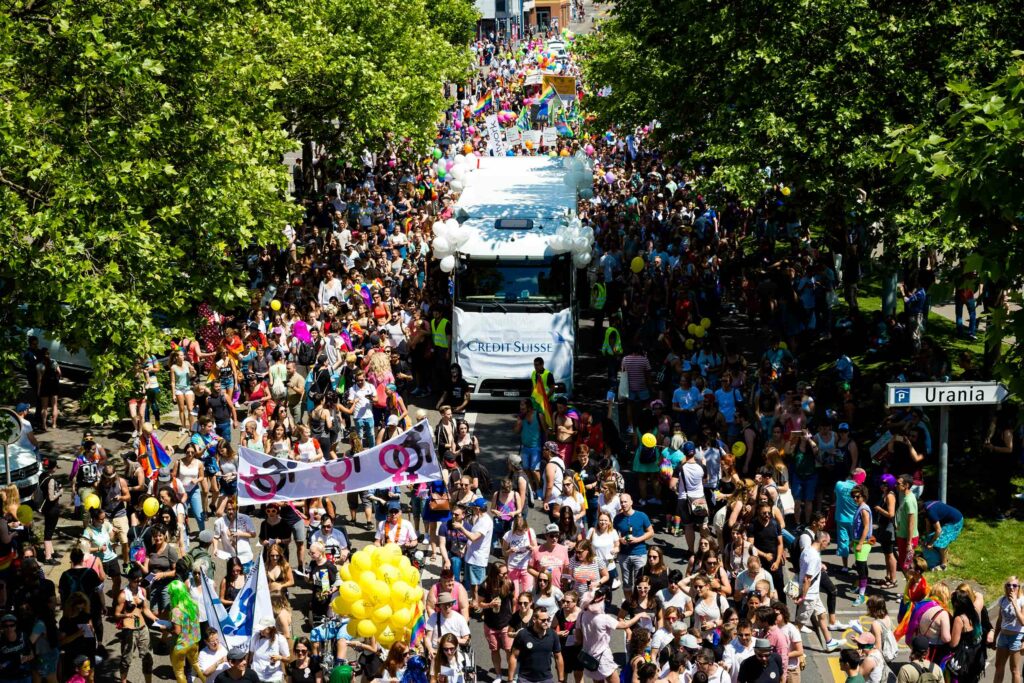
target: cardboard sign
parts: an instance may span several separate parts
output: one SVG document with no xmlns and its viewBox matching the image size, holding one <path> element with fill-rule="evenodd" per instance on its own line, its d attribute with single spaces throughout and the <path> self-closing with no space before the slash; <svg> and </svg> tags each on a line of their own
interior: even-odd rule
<svg viewBox="0 0 1024 683">
<path fill-rule="evenodd" d="M 557 129 L 554 127 L 544 127 L 542 135 L 542 146 L 547 147 L 557 147 Z"/>
<path fill-rule="evenodd" d="M 576 96 L 576 77 L 550 74 L 544 74 L 542 78 L 544 85 L 551 85 L 559 96 Z"/>
</svg>

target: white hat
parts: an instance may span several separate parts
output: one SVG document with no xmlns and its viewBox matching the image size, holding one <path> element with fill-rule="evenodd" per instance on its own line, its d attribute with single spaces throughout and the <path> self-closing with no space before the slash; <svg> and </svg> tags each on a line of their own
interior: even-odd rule
<svg viewBox="0 0 1024 683">
<path fill-rule="evenodd" d="M 387 419 L 387 426 L 397 426 L 399 423 L 399 419 L 397 415 L 390 415 Z"/>
<path fill-rule="evenodd" d="M 276 626 L 276 622 L 273 617 L 265 616 L 259 620 L 257 626 L 258 630 L 263 630 L 268 628 L 272 628 Z"/>
</svg>

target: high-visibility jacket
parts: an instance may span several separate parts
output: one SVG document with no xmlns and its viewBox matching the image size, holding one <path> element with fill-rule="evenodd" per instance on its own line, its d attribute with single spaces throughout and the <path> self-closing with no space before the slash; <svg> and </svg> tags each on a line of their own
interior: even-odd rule
<svg viewBox="0 0 1024 683">
<path fill-rule="evenodd" d="M 594 309 L 599 310 L 603 310 L 607 299 L 607 291 L 606 286 L 602 283 L 595 283 L 592 288 L 591 295 L 591 304 Z"/>
<path fill-rule="evenodd" d="M 435 347 L 449 349 L 449 343 L 447 331 L 449 320 L 445 318 L 438 320 L 431 320 L 432 337 Z"/>
<path fill-rule="evenodd" d="M 605 331 L 603 343 L 601 349 L 602 355 L 607 356 L 618 355 L 622 353 L 621 338 L 619 331 L 615 327 L 610 325 Z"/>
</svg>

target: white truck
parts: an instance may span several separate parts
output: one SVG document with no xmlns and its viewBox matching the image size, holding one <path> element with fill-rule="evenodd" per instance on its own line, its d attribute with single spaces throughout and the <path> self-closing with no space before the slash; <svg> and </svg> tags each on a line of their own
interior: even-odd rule
<svg viewBox="0 0 1024 683">
<path fill-rule="evenodd" d="M 556 232 L 576 212 L 577 188 L 566 181 L 566 160 L 546 157 L 481 157 L 456 206 L 456 218 L 471 236 L 457 249 L 458 264 L 454 271 L 453 361 L 460 364 L 474 398 L 519 400 L 530 396 L 532 389 L 530 378 L 534 358 L 540 357 L 567 394 L 572 392 L 575 349 L 578 324 L 576 277 L 573 255 L 559 246 Z"/>
</svg>

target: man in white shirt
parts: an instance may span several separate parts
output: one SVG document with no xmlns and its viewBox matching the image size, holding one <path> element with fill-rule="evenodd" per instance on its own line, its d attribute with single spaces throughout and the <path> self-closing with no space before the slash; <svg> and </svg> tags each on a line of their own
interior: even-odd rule
<svg viewBox="0 0 1024 683">
<path fill-rule="evenodd" d="M 349 408 L 342 407 L 343 412 L 351 414 L 364 448 L 370 448 L 376 445 L 372 404 L 376 397 L 376 390 L 372 384 L 367 381 L 363 371 L 357 371 L 354 385 L 347 393 L 347 397 L 350 404 Z"/>
<path fill-rule="evenodd" d="M 445 635 L 451 633 L 457 638 L 460 644 L 465 644 L 469 642 L 471 636 L 468 624 L 463 615 L 453 609 L 454 600 L 452 594 L 448 592 L 443 592 L 438 595 L 437 602 L 437 610 L 428 617 L 425 624 L 426 636 L 426 642 L 433 655 L 436 655 L 440 640 Z"/>
<path fill-rule="evenodd" d="M 38 443 L 34 434 L 31 422 L 27 419 L 27 415 L 31 407 L 28 403 L 23 402 L 16 405 L 15 411 L 19 417 L 21 428 L 17 445 L 21 448 L 34 451 L 38 447 Z"/>
<path fill-rule="evenodd" d="M 342 564 L 347 561 L 350 552 L 348 539 L 340 529 L 334 527 L 333 519 L 326 514 L 322 517 L 320 528 L 312 534 L 311 541 L 323 543 L 328 559 L 336 564 Z"/>
<path fill-rule="evenodd" d="M 681 571 L 677 569 L 674 569 L 669 571 L 668 580 L 668 587 L 657 592 L 656 597 L 662 602 L 662 610 L 671 607 L 675 607 L 688 619 L 693 612 L 693 606 L 692 601 L 681 585 L 684 577 Z"/>
<path fill-rule="evenodd" d="M 738 622 L 735 638 L 724 647 L 722 666 L 730 673 L 733 683 L 739 683 L 739 668 L 743 661 L 754 655 L 753 642 L 753 627 L 749 619 L 742 619 Z"/>
<path fill-rule="evenodd" d="M 471 590 L 473 599 L 477 598 L 479 585 L 485 580 L 487 567 L 490 557 L 494 525 L 492 517 L 487 513 L 487 501 L 482 497 L 478 497 L 470 504 L 469 513 L 470 528 L 462 527 L 463 531 L 469 539 L 464 556 L 466 585 L 467 589 Z"/>
<path fill-rule="evenodd" d="M 386 520 L 379 523 L 375 537 L 375 545 L 381 546 L 390 543 L 396 543 L 403 547 L 415 548 L 418 543 L 418 538 L 411 522 L 401 517 L 401 505 L 399 501 L 395 500 L 388 503 Z"/>
<path fill-rule="evenodd" d="M 236 504 L 234 498 L 228 498 L 225 502 L 224 512 L 223 516 L 217 519 L 214 526 L 214 540 L 211 549 L 212 554 L 221 559 L 225 559 L 237 556 L 247 572 L 253 560 L 253 552 L 249 540 L 257 535 L 253 520 L 247 515 L 237 512 Z"/>
<path fill-rule="evenodd" d="M 800 626 L 806 625 L 815 631 L 823 648 L 831 653 L 841 647 L 839 641 L 831 638 L 827 626 L 827 611 L 820 599 L 820 581 L 823 567 L 820 551 L 828 545 L 829 535 L 822 531 L 816 531 L 812 542 L 801 553 L 799 563 L 799 573 L 798 584 L 800 588 L 800 596 L 796 599 L 797 607 L 794 622 Z"/>
</svg>

